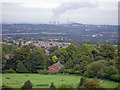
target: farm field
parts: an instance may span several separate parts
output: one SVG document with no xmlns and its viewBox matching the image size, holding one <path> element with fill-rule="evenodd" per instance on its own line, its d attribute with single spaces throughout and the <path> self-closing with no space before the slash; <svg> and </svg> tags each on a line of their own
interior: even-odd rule
<svg viewBox="0 0 120 90">
<path fill-rule="evenodd" d="M 24 82 L 28 80 L 30 80 L 32 83 L 33 84 L 33 88 L 49 88 L 49 87 L 52 81 L 53 83 L 54 81 L 54 85 L 56 86 L 57 89 L 61 84 L 65 84 L 73 86 L 75 88 L 76 88 L 80 80 L 80 78 L 83 76 L 71 75 L 65 75 L 61 74 L 53 75 L 47 75 L 33 74 L 23 73 L 25 74 L 10 73 L 8 74 L 2 74 L 2 84 L 4 84 L 10 86 L 14 88 L 21 88 L 22 85 L 23 87 Z M 98 79 L 99 84 L 103 87 L 106 88 L 114 88 L 118 86 L 118 83 L 116 82 L 105 80 L 105 82 L 104 83 L 100 83 L 104 80 Z"/>
</svg>

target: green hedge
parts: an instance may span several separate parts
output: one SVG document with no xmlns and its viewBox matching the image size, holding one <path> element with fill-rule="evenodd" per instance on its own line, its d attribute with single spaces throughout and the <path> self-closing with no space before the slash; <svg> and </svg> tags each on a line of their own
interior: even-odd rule
<svg viewBox="0 0 120 90">
<path fill-rule="evenodd" d="M 16 71 L 12 69 L 8 69 L 10 70 L 6 70 L 2 73 L 16 73 Z"/>
<path fill-rule="evenodd" d="M 45 75 L 49 74 L 48 70 L 38 70 L 36 71 L 40 74 L 45 74 Z"/>
<path fill-rule="evenodd" d="M 73 74 L 81 74 L 81 72 L 73 69 L 66 69 L 62 72 L 66 73 Z"/>
<path fill-rule="evenodd" d="M 74 74 L 76 74 L 80 75 L 81 73 L 81 71 L 74 71 Z"/>
<path fill-rule="evenodd" d="M 108 78 L 111 80 L 115 81 L 120 82 L 120 75 L 116 74 L 114 75 L 112 75 Z"/>
</svg>

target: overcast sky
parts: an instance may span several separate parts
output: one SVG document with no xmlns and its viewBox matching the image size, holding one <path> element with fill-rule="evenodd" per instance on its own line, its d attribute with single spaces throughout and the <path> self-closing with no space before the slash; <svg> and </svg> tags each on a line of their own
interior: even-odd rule
<svg viewBox="0 0 120 90">
<path fill-rule="evenodd" d="M 2 7 L 2 12 L 1 10 L 0 14 L 2 14 L 2 22 L 7 23 L 48 23 L 51 21 L 56 21 L 61 23 L 72 22 L 76 22 L 86 24 L 118 24 L 118 1 L 120 0 L 4 0 L 0 2 Z"/>
</svg>

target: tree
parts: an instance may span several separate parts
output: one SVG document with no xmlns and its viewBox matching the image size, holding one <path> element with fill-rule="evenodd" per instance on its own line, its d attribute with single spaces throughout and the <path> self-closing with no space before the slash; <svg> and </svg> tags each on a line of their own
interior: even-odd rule
<svg viewBox="0 0 120 90">
<path fill-rule="evenodd" d="M 79 70 L 83 75 L 86 70 L 88 65 L 88 62 L 86 61 L 82 61 L 80 64 L 80 68 L 79 69 L 81 70 Z"/>
<path fill-rule="evenodd" d="M 99 78 L 99 75 L 103 75 L 105 73 L 106 69 L 105 65 L 99 62 L 94 62 L 90 64 L 87 66 L 86 76 L 87 75 L 89 77 L 93 77 L 98 76 Z"/>
<path fill-rule="evenodd" d="M 22 45 L 22 41 L 20 39 L 19 44 L 18 46 L 21 47 Z"/>
<path fill-rule="evenodd" d="M 70 45 L 66 48 L 66 52 L 67 51 L 70 58 L 73 59 L 72 55 L 76 52 L 78 48 L 72 44 Z"/>
<path fill-rule="evenodd" d="M 102 46 L 101 44 L 100 51 L 100 55 L 102 56 L 107 60 L 114 59 L 116 55 L 115 52 L 116 51 L 115 47 L 111 46 L 113 45 L 104 44 Z"/>
<path fill-rule="evenodd" d="M 29 44 L 30 49 L 34 50 L 36 47 L 34 44 Z"/>
<path fill-rule="evenodd" d="M 14 55 L 18 49 L 18 46 L 14 45 L 12 45 L 2 44 L 2 52 L 4 52 L 6 54 Z"/>
<path fill-rule="evenodd" d="M 51 47 L 48 51 L 49 51 L 49 53 L 55 52 L 53 51 L 57 50 L 58 47 L 56 46 L 55 47 Z"/>
<path fill-rule="evenodd" d="M 27 72 L 26 68 L 22 62 L 20 62 L 17 64 L 17 68 L 16 71 L 20 73 Z"/>
<path fill-rule="evenodd" d="M 110 66 L 106 71 L 105 77 L 108 78 L 112 75 L 115 74 L 119 73 L 118 72 L 117 70 L 114 66 Z"/>
<path fill-rule="evenodd" d="M 31 72 L 37 72 L 37 70 L 41 70 L 46 69 L 46 61 L 47 57 L 44 49 L 42 48 L 38 49 L 40 50 L 34 50 L 28 57 L 25 63 L 25 65 L 28 71 Z"/>
<path fill-rule="evenodd" d="M 94 60 L 95 58 L 95 61 L 104 60 L 104 57 L 100 56 L 95 56 Z"/>
<path fill-rule="evenodd" d="M 55 56 L 56 56 L 61 63 L 64 64 L 68 61 L 69 58 L 72 58 L 70 57 L 69 56 L 68 53 L 65 48 L 60 48 L 55 51 L 52 56 L 54 55 Z"/>
<path fill-rule="evenodd" d="M 53 55 L 52 60 L 54 63 L 57 62 L 58 59 L 55 55 L 54 57 Z"/>
<path fill-rule="evenodd" d="M 11 58 L 6 60 L 5 69 L 14 69 L 15 70 L 17 66 L 16 61 L 14 58 Z"/>
<path fill-rule="evenodd" d="M 19 61 L 25 62 L 26 61 L 28 56 L 30 55 L 31 51 L 29 46 L 26 45 L 24 46 L 18 50 L 14 56 L 14 58 L 17 64 Z"/>
</svg>

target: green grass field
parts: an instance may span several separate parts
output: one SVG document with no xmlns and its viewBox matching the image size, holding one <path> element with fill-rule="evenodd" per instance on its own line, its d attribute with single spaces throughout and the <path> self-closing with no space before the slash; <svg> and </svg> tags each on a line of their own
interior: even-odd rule
<svg viewBox="0 0 120 90">
<path fill-rule="evenodd" d="M 64 75 L 60 74 L 54 75 L 48 75 L 32 74 L 25 74 L 27 73 L 22 74 L 11 73 L 7 74 L 2 74 L 2 84 L 4 84 L 10 86 L 14 88 L 21 88 L 22 85 L 23 87 L 24 82 L 28 80 L 30 80 L 32 82 L 33 86 L 33 88 L 49 88 L 49 87 L 52 81 L 53 83 L 54 81 L 54 85 L 57 87 L 58 87 L 62 84 L 67 84 L 71 85 L 75 88 L 76 88 L 80 80 L 80 78 L 83 76 L 71 75 Z M 105 80 L 107 82 L 103 83 L 100 82 L 104 80 L 99 79 L 98 80 L 99 83 L 102 87 L 107 88 L 114 88 L 118 86 L 118 83 L 117 82 L 113 82 L 111 81 Z M 42 85 L 46 85 L 47 86 L 42 86 Z"/>
</svg>

